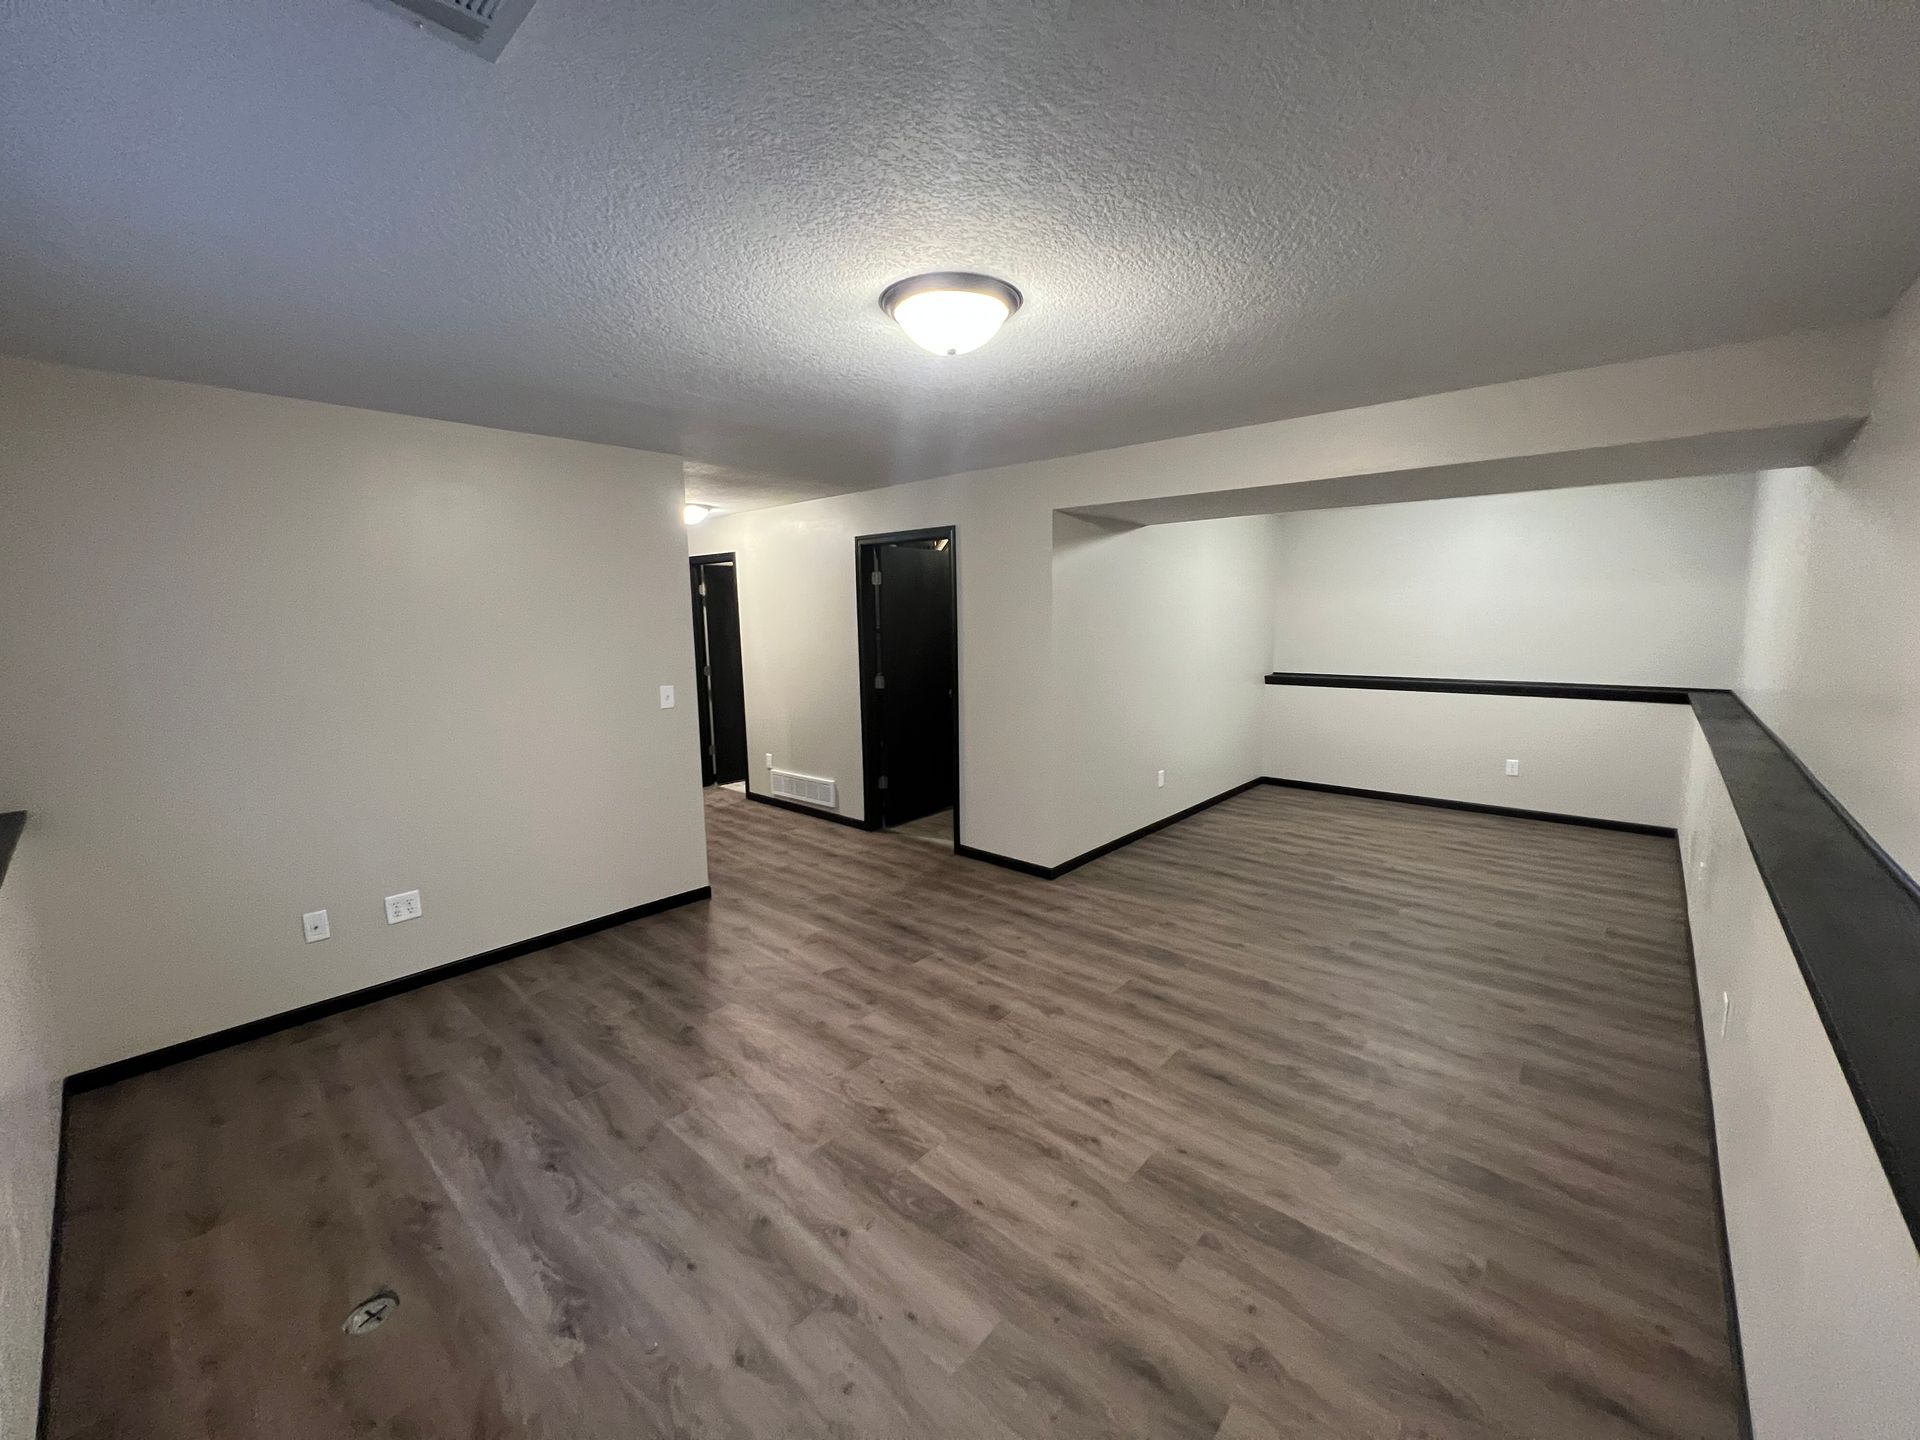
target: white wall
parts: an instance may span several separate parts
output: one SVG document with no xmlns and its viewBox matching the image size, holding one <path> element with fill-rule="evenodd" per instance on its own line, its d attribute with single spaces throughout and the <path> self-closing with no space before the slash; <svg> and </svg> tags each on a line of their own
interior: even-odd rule
<svg viewBox="0 0 1920 1440">
<path fill-rule="evenodd" d="M 1509 489 L 1553 483 L 1554 466 L 1532 460 L 1575 450 L 1635 448 L 1688 436 L 1713 437 L 1862 414 L 1875 326 L 1864 326 L 1649 360 L 959 476 L 711 519 L 689 533 L 690 550 L 739 553 L 750 766 L 755 789 L 765 786 L 764 761 L 842 782 L 842 813 L 860 816 L 858 686 L 852 599 L 854 536 L 949 523 L 960 528 L 961 838 L 969 845 L 1046 865 L 1078 854 L 1067 834 L 1085 797 L 1060 794 L 1052 767 L 1077 740 L 1058 731 L 1074 707 L 1060 702 L 1053 633 L 1053 514 L 1156 496 L 1214 494 L 1231 489 L 1256 497 L 1277 487 L 1314 485 L 1322 503 L 1337 504 L 1343 482 L 1376 488 L 1381 475 L 1400 475 L 1412 489 L 1429 473 L 1436 493 L 1485 485 L 1474 466 L 1498 464 Z"/>
<path fill-rule="evenodd" d="M 1671 828 L 1678 825 L 1691 713 L 1685 706 L 1539 698 L 1269 686 L 1265 704 L 1264 773 L 1280 778 Z M 1519 777 L 1504 774 L 1508 758 L 1522 762 Z"/>
<path fill-rule="evenodd" d="M 1920 1405 L 1920 1260 L 1703 736 L 1694 725 L 1681 845 L 1706 1042 L 1729 1243 L 1756 1440 L 1908 1440 Z"/>
<path fill-rule="evenodd" d="M 1920 874 L 1920 317 L 1920 286 L 1915 286 L 1889 317 L 1884 357 L 1876 379 L 1872 418 L 1841 456 L 1821 467 L 1764 475 L 1755 532 L 1750 625 L 1740 691 L 1750 705 L 1910 874 Z"/>
<path fill-rule="evenodd" d="M 1703 739 L 1696 740 L 1682 843 L 1703 1002 L 1730 1241 L 1758 1440 L 1910 1436 L 1920 1404 L 1920 1260 Z M 1920 287 L 1893 310 L 1875 383 L 1872 417 L 1841 455 L 1822 466 L 1763 475 L 1755 519 L 1740 694 L 1889 854 L 1911 873 L 1920 867 L 1920 470 Z M 1724 1037 L 1718 1023 L 1724 993 L 1733 1001 Z"/>
<path fill-rule="evenodd" d="M 691 553 L 731 551 L 738 557 L 750 785 L 767 793 L 766 762 L 839 781 L 840 814 L 863 817 L 854 551 L 857 535 L 949 524 L 956 525 L 960 616 L 961 811 L 963 843 L 1039 864 L 1056 864 L 1259 775 L 1260 684 L 1270 647 L 1269 519 L 1257 518 L 1124 530 L 1050 513 L 1035 493 L 1012 497 L 1001 487 L 937 481 L 709 520 L 689 533 Z M 1169 772 L 1164 790 L 1153 782 L 1161 767 Z"/>
<path fill-rule="evenodd" d="M 1277 517 L 1273 669 L 1465 678 L 1721 687 L 1731 682 L 1739 660 L 1753 491 L 1752 478 L 1727 475 L 1296 513 Z M 1568 700 L 1274 686 L 1265 699 L 1265 770 L 1285 778 L 1665 826 L 1677 825 L 1690 721 L 1682 707 Z M 1508 758 L 1521 761 L 1517 778 L 1504 774 Z"/>
<path fill-rule="evenodd" d="M 0 1438 L 32 1436 L 37 1412 L 46 1282 L 58 1144 L 60 1079 L 56 1056 L 57 1036 L 44 966 L 31 917 L 31 896 L 39 880 L 32 822 L 0 888 Z"/>
<path fill-rule="evenodd" d="M 39 941 L 64 1029 L 60 1066 L 73 1071 L 254 1019 L 700 886 L 706 882 L 679 463 L 665 456 L 7 359 L 0 362 L 6 526 L 0 530 L 0 803 L 33 812 Z M 425 918 L 389 928 L 381 897 L 419 887 Z M 333 938 L 302 943 L 301 913 L 326 907 Z M 659 684 L 674 684 L 690 703 L 661 711 Z"/>
<path fill-rule="evenodd" d="M 715 518 L 688 530 L 689 553 L 733 551 L 738 559 L 750 787 L 767 792 L 766 754 L 777 767 L 837 780 L 842 815 L 863 818 L 855 563 L 856 536 L 947 525 L 956 527 L 960 689 L 960 788 L 963 840 L 972 845 L 1051 865 L 1050 594 L 1052 544 L 1047 512 L 1036 498 L 951 478 Z"/>
<path fill-rule="evenodd" d="M 1127 529 L 1057 514 L 1054 521 L 1053 649 L 1056 686 L 1056 792 L 1061 799 L 1055 843 L 1064 859 L 1087 851 L 1259 776 L 1264 667 L 1271 645 L 1271 615 L 1258 601 L 1270 588 L 1271 516 Z"/>
<path fill-rule="evenodd" d="M 1313 511 L 1279 517 L 1276 534 L 1275 668 L 1488 679 L 1724 687 L 1732 683 L 1739 661 L 1754 483 L 1752 476 L 1716 476 Z"/>
</svg>

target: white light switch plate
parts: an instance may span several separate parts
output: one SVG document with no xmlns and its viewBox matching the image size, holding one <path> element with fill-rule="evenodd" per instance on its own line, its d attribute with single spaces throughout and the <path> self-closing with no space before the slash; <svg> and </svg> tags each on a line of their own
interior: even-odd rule
<svg viewBox="0 0 1920 1440">
<path fill-rule="evenodd" d="M 675 688 L 670 685 L 661 685 L 659 689 L 659 700 L 660 708 L 665 709 L 674 708 L 675 702 Z"/>
<path fill-rule="evenodd" d="M 302 918 L 304 939 L 309 943 L 327 939 L 330 935 L 330 927 L 327 910 L 304 913 Z"/>
<path fill-rule="evenodd" d="M 421 917 L 422 911 L 421 893 L 417 890 L 414 890 L 386 897 L 385 905 L 388 924 L 393 924 Z"/>
<path fill-rule="evenodd" d="M 1511 758 L 1506 760 L 1505 765 L 1505 774 L 1508 776 L 1518 776 L 1520 772 L 1520 762 L 1516 759 Z"/>
</svg>

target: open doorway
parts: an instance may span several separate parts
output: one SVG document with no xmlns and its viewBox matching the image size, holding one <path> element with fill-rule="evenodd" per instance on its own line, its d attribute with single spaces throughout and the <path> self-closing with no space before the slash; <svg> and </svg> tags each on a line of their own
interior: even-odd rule
<svg viewBox="0 0 1920 1440">
<path fill-rule="evenodd" d="M 692 556 L 690 568 L 703 786 L 744 784 L 747 777 L 747 750 L 737 574 L 733 553 Z"/>
<path fill-rule="evenodd" d="M 865 810 L 869 826 L 958 844 L 957 573 L 956 536 L 952 526 L 856 538 L 861 676 Z"/>
</svg>

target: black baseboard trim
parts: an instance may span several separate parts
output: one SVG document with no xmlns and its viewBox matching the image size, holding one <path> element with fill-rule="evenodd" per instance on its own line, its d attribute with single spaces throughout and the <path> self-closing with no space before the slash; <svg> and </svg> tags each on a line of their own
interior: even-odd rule
<svg viewBox="0 0 1920 1440">
<path fill-rule="evenodd" d="M 0 881 L 4 881 L 5 876 L 15 845 L 23 830 L 27 816 L 25 811 L 0 813 Z"/>
<path fill-rule="evenodd" d="M 1458 679 L 1435 677 L 1410 677 L 1310 672 L 1271 672 L 1264 677 L 1267 685 L 1572 699 L 1636 703 L 1689 704 L 1691 691 L 1688 687 Z"/>
<path fill-rule="evenodd" d="M 749 800 L 791 812 L 866 831 L 878 830 L 877 824 L 813 806 L 755 792 L 749 787 L 745 792 Z"/>
<path fill-rule="evenodd" d="M 1273 785 L 1480 813 L 1674 838 L 1675 828 L 1632 822 L 1492 805 L 1265 776 L 1243 783 L 1056 865 L 1049 867 L 969 846 L 956 846 L 955 854 L 1047 880 L 1058 878 L 1090 862 L 1259 785 Z"/>
<path fill-rule="evenodd" d="M 1236 796 L 1263 782 L 1258 777 L 1244 782 L 1092 849 L 1053 867 L 1053 878 L 1066 874 L 1092 861 Z"/>
<path fill-rule="evenodd" d="M 970 846 L 956 844 L 953 854 L 961 857 L 991 864 L 1037 878 L 1052 879 L 1056 873 L 1053 868 Z"/>
<path fill-rule="evenodd" d="M 1262 777 L 1263 784 L 1507 817 L 1566 824 L 1672 838 L 1678 833 L 1673 827 L 1496 805 L 1277 777 Z"/>
<path fill-rule="evenodd" d="M 1042 879 L 1056 879 L 1114 851 L 1205 810 L 1264 782 L 1258 778 L 1242 783 L 1094 848 L 1057 865 L 1049 867 L 966 846 L 956 846 L 955 853 L 963 857 L 986 862 Z"/>
<path fill-rule="evenodd" d="M 81 1093 L 382 1000 L 447 979 L 711 897 L 711 886 L 703 886 L 424 970 L 77 1073 L 64 1081 L 65 1095 Z"/>
<path fill-rule="evenodd" d="M 65 1190 L 68 1155 L 68 1092 L 64 1084 L 59 1098 L 60 1110 L 57 1129 L 56 1166 L 50 1215 L 49 1249 L 43 1318 L 43 1342 L 35 1435 L 37 1440 L 47 1440 L 53 1368 L 52 1358 L 55 1335 L 55 1306 L 58 1293 L 62 1240 L 61 1209 Z"/>
<path fill-rule="evenodd" d="M 1689 904 L 1686 930 L 1688 970 L 1693 993 L 1701 1090 L 1705 1106 L 1709 1143 L 1709 1164 L 1715 1210 L 1729 1349 L 1735 1384 L 1741 1440 L 1754 1440 L 1748 1387 L 1740 1332 L 1737 1293 L 1732 1263 L 1721 1173 L 1716 1116 L 1708 1058 L 1703 1001 L 1700 988 L 1697 957 L 1693 945 Z M 1675 855 L 1680 864 L 1683 905 L 1688 901 L 1684 858 Z"/>
</svg>

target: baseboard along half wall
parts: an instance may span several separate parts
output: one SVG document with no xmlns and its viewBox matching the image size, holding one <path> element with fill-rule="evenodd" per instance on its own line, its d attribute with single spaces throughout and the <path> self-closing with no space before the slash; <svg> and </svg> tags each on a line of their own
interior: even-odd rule
<svg viewBox="0 0 1920 1440">
<path fill-rule="evenodd" d="M 1594 817 L 1556 813 L 1269 776 L 1262 776 L 1245 782 L 1085 852 L 1055 866 L 1047 866 L 961 844 L 954 852 L 965 858 L 986 862 L 1040 879 L 1054 880 L 1110 853 L 1255 787 L 1265 785 L 1311 790 L 1434 807 L 1670 837 L 1677 832 L 1671 827 Z"/>
<path fill-rule="evenodd" d="M 1598 817 L 1584 816 L 1475 802 L 1276 777 L 1263 777 L 1263 784 L 1508 817 L 1671 837 L 1677 833 L 1674 827 Z"/>
</svg>

